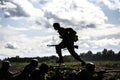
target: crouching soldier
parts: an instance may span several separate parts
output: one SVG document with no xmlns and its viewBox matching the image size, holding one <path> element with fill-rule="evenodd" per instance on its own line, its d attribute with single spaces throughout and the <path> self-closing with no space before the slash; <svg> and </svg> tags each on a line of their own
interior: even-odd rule
<svg viewBox="0 0 120 80">
<path fill-rule="evenodd" d="M 75 76 L 75 80 L 103 80 L 103 74 L 101 72 L 101 74 L 96 72 L 95 69 L 95 64 L 93 63 L 87 63 L 84 69 L 77 73 L 76 78 Z"/>
<path fill-rule="evenodd" d="M 13 75 L 12 72 L 9 71 L 9 69 L 11 65 L 9 61 L 3 61 L 2 64 L 0 71 L 0 80 L 12 80 Z"/>
</svg>

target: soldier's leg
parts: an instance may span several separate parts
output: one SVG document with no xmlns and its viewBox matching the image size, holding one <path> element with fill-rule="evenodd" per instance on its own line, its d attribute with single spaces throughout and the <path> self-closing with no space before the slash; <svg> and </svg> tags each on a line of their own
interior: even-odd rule
<svg viewBox="0 0 120 80">
<path fill-rule="evenodd" d="M 58 54 L 59 58 L 58 63 L 61 62 L 63 62 L 63 59 L 61 49 L 65 47 L 64 43 L 62 42 L 58 45 L 56 45 L 56 53 Z"/>
<path fill-rule="evenodd" d="M 69 44 L 67 48 L 70 53 L 74 58 L 82 63 L 83 66 L 85 64 L 84 59 L 83 61 L 77 53 L 76 53 L 74 49 L 74 45 L 70 44 Z"/>
</svg>

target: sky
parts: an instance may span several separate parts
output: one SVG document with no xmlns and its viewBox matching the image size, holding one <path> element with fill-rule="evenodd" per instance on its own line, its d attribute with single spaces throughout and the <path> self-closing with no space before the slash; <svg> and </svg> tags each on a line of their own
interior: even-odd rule
<svg viewBox="0 0 120 80">
<path fill-rule="evenodd" d="M 103 49 L 106 49 L 115 51 L 116 53 L 120 51 L 120 0 L 7 0 L 2 3 L 4 4 L 0 3 L 0 59 L 4 59 L 5 58 L 18 56 L 23 57 L 40 57 L 47 56 L 56 55 L 55 48 L 53 47 L 49 47 L 46 45 L 53 44 L 59 44 L 61 40 L 59 37 L 58 33 L 53 29 L 52 25 L 55 21 L 56 22 L 60 23 L 61 26 L 66 28 L 70 27 L 76 30 L 79 40 L 75 44 L 79 45 L 79 48 L 75 50 L 78 54 L 89 51 L 90 50 L 94 53 L 103 51 Z M 64 50 L 63 51 L 63 55 L 68 55 L 69 53 L 68 51 Z"/>
</svg>

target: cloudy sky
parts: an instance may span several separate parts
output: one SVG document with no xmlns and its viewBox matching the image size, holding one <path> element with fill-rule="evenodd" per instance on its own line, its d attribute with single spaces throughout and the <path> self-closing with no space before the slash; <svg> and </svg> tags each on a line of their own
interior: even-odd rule
<svg viewBox="0 0 120 80">
<path fill-rule="evenodd" d="M 57 44 L 61 41 L 58 36 L 57 32 L 53 29 L 52 25 L 54 22 L 58 22 L 64 27 L 71 27 L 75 30 L 76 30 L 79 37 L 79 41 L 74 44 L 79 44 L 79 49 L 75 50 L 79 54 L 83 52 L 87 52 L 89 50 L 93 51 L 95 53 L 99 51 L 101 51 L 105 48 L 109 50 L 111 49 L 116 52 L 120 51 L 120 0 L 6 0 L 6 2 L 1 3 L 0 6 L 0 59 L 11 57 L 19 56 L 22 57 L 31 57 L 38 56 L 40 57 L 45 56 L 56 55 L 54 47 L 47 47 L 48 44 Z M 65 55 L 69 54 L 68 52 L 64 50 L 63 53 Z"/>
</svg>

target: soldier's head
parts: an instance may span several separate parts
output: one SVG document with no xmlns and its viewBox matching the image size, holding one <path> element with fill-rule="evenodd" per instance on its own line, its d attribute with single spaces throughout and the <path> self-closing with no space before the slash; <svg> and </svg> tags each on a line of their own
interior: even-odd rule
<svg viewBox="0 0 120 80">
<path fill-rule="evenodd" d="M 55 30 L 58 30 L 60 28 L 60 24 L 58 23 L 54 23 L 53 26 Z"/>
<path fill-rule="evenodd" d="M 5 70 L 9 69 L 9 68 L 11 65 L 9 61 L 3 61 L 2 64 L 2 68 L 7 69 Z"/>
<path fill-rule="evenodd" d="M 32 59 L 30 63 L 32 66 L 37 67 L 38 65 L 38 60 L 36 59 Z"/>
<path fill-rule="evenodd" d="M 95 69 L 95 64 L 90 62 L 88 63 L 87 63 L 85 67 L 86 67 L 87 70 L 93 72 Z"/>
</svg>

